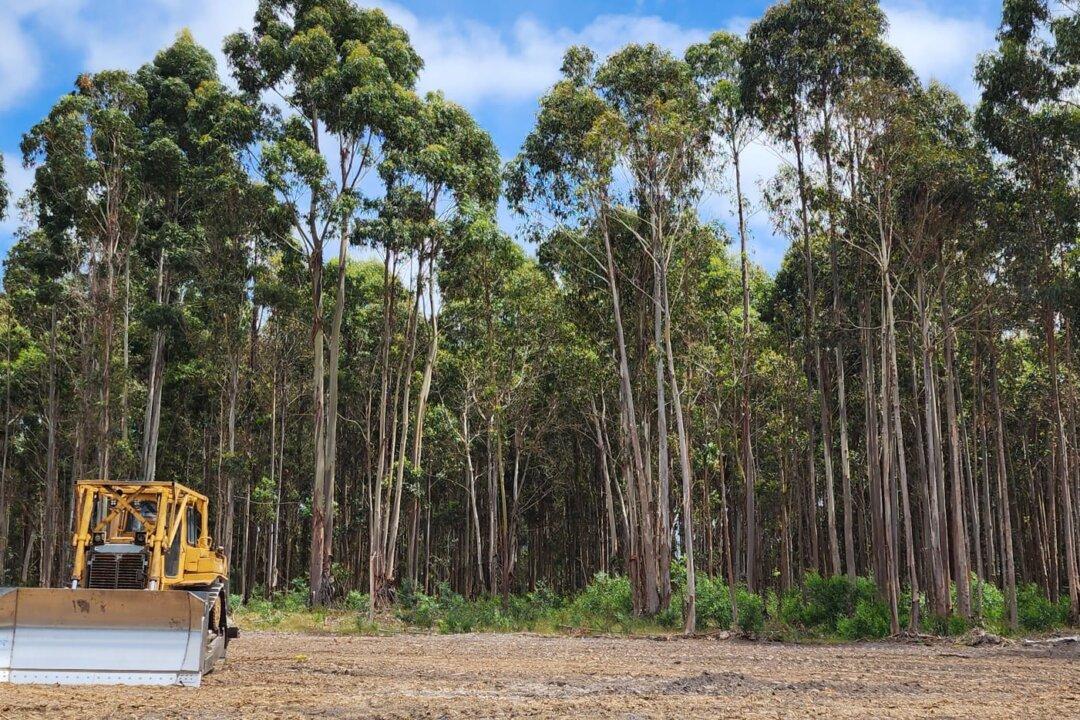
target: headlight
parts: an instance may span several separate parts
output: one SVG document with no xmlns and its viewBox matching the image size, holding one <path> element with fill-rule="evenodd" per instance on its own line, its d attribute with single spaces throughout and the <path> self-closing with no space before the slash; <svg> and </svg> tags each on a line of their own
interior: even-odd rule
<svg viewBox="0 0 1080 720">
<path fill-rule="evenodd" d="M 99 531 L 93 533 L 92 539 L 93 545 L 97 546 L 104 544 L 105 539 L 104 532 Z"/>
<path fill-rule="evenodd" d="M 140 545 L 145 545 L 147 537 L 145 531 L 137 531 L 134 536 L 135 538 L 135 544 Z"/>
</svg>

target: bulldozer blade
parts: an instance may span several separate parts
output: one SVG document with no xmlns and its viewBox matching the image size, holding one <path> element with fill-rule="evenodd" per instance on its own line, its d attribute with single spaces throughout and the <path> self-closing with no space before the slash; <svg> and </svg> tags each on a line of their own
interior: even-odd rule
<svg viewBox="0 0 1080 720">
<path fill-rule="evenodd" d="M 172 591 L 0 588 L 0 682 L 47 684 L 198 685 L 220 652 L 217 643 L 208 643 L 206 602 L 191 592 Z"/>
</svg>

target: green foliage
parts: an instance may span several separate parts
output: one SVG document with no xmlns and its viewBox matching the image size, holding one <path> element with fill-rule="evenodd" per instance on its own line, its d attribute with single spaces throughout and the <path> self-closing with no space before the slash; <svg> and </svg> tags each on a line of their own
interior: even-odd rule
<svg viewBox="0 0 1080 720">
<path fill-rule="evenodd" d="M 631 624 L 632 612 L 632 600 L 629 580 L 625 577 L 611 576 L 602 572 L 595 575 L 593 581 L 571 602 L 569 610 L 570 616 L 577 621 L 576 624 L 588 625 L 606 631 L 618 626 L 627 627 Z"/>
<path fill-rule="evenodd" d="M 714 628 L 725 629 L 731 627 L 731 610 L 730 597 L 727 584 L 720 578 L 713 578 L 699 574 L 696 579 L 696 622 L 699 630 Z"/>
<path fill-rule="evenodd" d="M 737 626 L 746 635 L 757 635 L 763 630 L 765 621 L 765 611 L 764 602 L 761 596 L 752 592 L 740 586 L 736 593 L 738 615 Z"/>
<path fill-rule="evenodd" d="M 983 620 L 990 623 L 999 624 L 1007 620 L 1007 610 L 1004 595 L 993 583 L 977 581 L 977 576 L 973 573 L 972 582 L 973 608 L 976 602 L 981 602 L 980 615 Z"/>
<path fill-rule="evenodd" d="M 550 617 L 560 604 L 559 600 L 546 586 L 540 585 L 535 591 L 510 597 L 505 602 L 500 598 L 482 597 L 471 601 L 452 591 L 445 583 L 441 584 L 434 595 L 428 595 L 406 583 L 398 592 L 395 616 L 405 624 L 425 629 L 437 628 L 440 633 L 457 633 L 481 630 L 492 631 L 520 630 L 528 629 Z"/>
<path fill-rule="evenodd" d="M 661 627 L 665 629 L 674 629 L 682 626 L 683 620 L 682 603 L 673 598 L 671 604 L 666 608 L 661 610 L 655 617 L 655 622 Z"/>
<path fill-rule="evenodd" d="M 627 578 L 600 573 L 580 593 L 569 599 L 560 597 L 542 582 L 534 591 L 505 598 L 484 596 L 469 600 L 442 582 L 430 596 L 408 581 L 399 588 L 392 611 L 395 619 L 406 626 L 443 633 L 530 631 L 550 632 L 568 628 L 621 633 L 672 631 L 681 628 L 685 579 L 673 565 L 673 595 L 671 605 L 651 619 L 633 616 L 630 585 Z M 748 636 L 858 640 L 879 639 L 890 635 L 889 607 L 876 596 L 870 578 L 823 577 L 814 573 L 805 575 L 805 588 L 780 595 L 770 592 L 764 597 L 737 586 L 738 621 L 733 628 Z M 326 630 L 371 634 L 384 630 L 383 626 L 367 622 L 368 595 L 354 590 L 330 610 L 308 608 L 309 592 L 306 581 L 300 579 L 271 599 L 253 598 L 243 607 L 239 596 L 230 596 L 230 602 L 246 623 L 259 627 Z M 1068 600 L 1052 604 L 1037 585 L 1031 584 L 1018 588 L 1019 619 L 1022 630 L 1042 632 L 1066 625 Z M 732 628 L 731 607 L 726 582 L 700 573 L 697 578 L 697 630 Z M 953 613 L 946 617 L 924 615 L 922 630 L 933 635 L 956 637 L 968 631 L 972 625 Z M 991 625 L 996 632 L 1004 632 L 1004 603 L 1001 591 L 989 583 L 981 586 L 985 605 L 982 621 Z M 905 592 L 899 601 L 901 626 L 906 625 L 911 596 Z M 350 625 L 333 625 L 330 620 L 343 614 Z"/>
<path fill-rule="evenodd" d="M 853 616 L 860 602 L 872 602 L 875 598 L 875 590 L 872 578 L 857 578 L 853 581 L 845 575 L 826 577 L 814 572 L 806 573 L 803 590 L 792 589 L 780 599 L 780 615 L 784 621 L 794 626 L 823 629 L 830 632 L 838 630 L 838 620 Z"/>
<path fill-rule="evenodd" d="M 396 616 L 404 623 L 426 629 L 432 628 L 438 619 L 441 608 L 439 597 L 427 595 L 417 590 L 413 581 L 408 581 L 402 584 L 397 596 Z M 448 587 L 445 594 L 449 594 Z"/>
<path fill-rule="evenodd" d="M 1017 589 L 1017 609 L 1018 623 L 1022 629 L 1032 631 L 1043 631 L 1065 625 L 1067 618 L 1067 601 L 1056 605 L 1051 602 L 1036 584 L 1027 584 Z"/>
<path fill-rule="evenodd" d="M 850 640 L 880 638 L 888 636 L 890 632 L 890 622 L 888 606 L 876 600 L 860 599 L 855 606 L 854 613 L 849 617 L 842 617 L 837 620 L 836 627 L 837 633 L 845 639 Z"/>
<path fill-rule="evenodd" d="M 347 593 L 343 604 L 347 609 L 356 611 L 367 610 L 369 606 L 370 598 L 368 594 L 354 590 Z"/>
<path fill-rule="evenodd" d="M 944 636 L 959 636 L 966 632 L 970 629 L 968 622 L 958 615 L 954 614 L 947 615 L 949 616 L 931 615 L 923 619 L 923 628 L 925 632 L 935 635 Z"/>
<path fill-rule="evenodd" d="M 509 614 L 521 623 L 530 624 L 538 622 L 542 619 L 561 607 L 562 601 L 545 583 L 540 582 L 535 590 L 522 595 L 514 595 L 509 598 Z"/>
</svg>

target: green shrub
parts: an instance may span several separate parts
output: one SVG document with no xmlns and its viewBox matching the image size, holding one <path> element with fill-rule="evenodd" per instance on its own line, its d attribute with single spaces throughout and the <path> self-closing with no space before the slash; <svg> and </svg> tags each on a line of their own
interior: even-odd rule
<svg viewBox="0 0 1080 720">
<path fill-rule="evenodd" d="M 961 635 L 970 629 L 969 623 L 962 617 L 954 613 L 946 616 L 934 614 L 930 615 L 924 620 L 923 625 L 925 631 L 933 635 L 946 636 L 956 636 Z"/>
<path fill-rule="evenodd" d="M 426 629 L 434 627 L 440 615 L 441 609 L 439 598 L 418 593 L 412 598 L 409 606 L 399 606 L 395 614 L 403 623 Z"/>
<path fill-rule="evenodd" d="M 806 627 L 818 627 L 831 631 L 836 630 L 838 621 L 842 618 L 851 617 L 860 601 L 873 602 L 876 592 L 873 580 L 869 578 L 857 578 L 853 580 L 845 575 L 839 575 L 824 577 L 814 571 L 804 577 L 804 594 L 803 607 L 800 608 L 789 598 L 787 611 L 789 615 L 798 620 Z"/>
<path fill-rule="evenodd" d="M 716 628 L 729 628 L 731 624 L 731 612 L 730 597 L 726 583 L 719 578 L 713 578 L 703 575 L 697 575 L 696 612 L 696 622 L 699 629 Z"/>
<path fill-rule="evenodd" d="M 348 593 L 344 601 L 345 608 L 350 610 L 359 611 L 368 609 L 370 602 L 370 598 L 368 594 L 353 590 Z"/>
<path fill-rule="evenodd" d="M 471 632 L 475 625 L 476 614 L 473 610 L 472 605 L 460 595 L 451 592 L 444 594 L 440 593 L 439 600 L 439 612 L 440 616 L 437 622 L 439 632 L 449 634 Z"/>
<path fill-rule="evenodd" d="M 837 631 L 841 637 L 850 640 L 880 638 L 888 636 L 890 632 L 890 619 L 888 607 L 883 603 L 873 600 L 861 599 L 857 602 L 853 616 L 840 618 L 837 622 Z"/>
<path fill-rule="evenodd" d="M 436 595 L 430 596 L 411 586 L 404 586 L 399 590 L 395 611 L 395 616 L 405 624 L 426 629 L 437 628 L 439 632 L 448 634 L 471 632 L 475 630 L 508 630 L 517 627 L 511 620 L 511 615 L 502 611 L 499 600 L 485 597 L 469 600 L 451 590 L 446 583 L 439 585 Z"/>
<path fill-rule="evenodd" d="M 750 635 L 760 633 L 764 627 L 765 616 L 764 611 L 764 604 L 760 596 L 751 592 L 743 587 L 738 587 L 736 594 L 738 617 L 738 627 L 744 633 Z"/>
<path fill-rule="evenodd" d="M 779 599 L 778 616 L 784 623 L 790 626 L 803 627 L 807 626 L 806 617 L 806 604 L 799 589 L 790 589 L 782 594 Z"/>
<path fill-rule="evenodd" d="M 607 631 L 618 625 L 626 627 L 632 622 L 632 600 L 629 580 L 624 577 L 613 576 L 600 572 L 595 575 L 593 580 L 572 602 L 569 609 L 571 618 L 575 623 Z"/>
<path fill-rule="evenodd" d="M 510 618 L 517 627 L 528 627 L 542 618 L 549 615 L 561 606 L 561 599 L 544 583 L 539 583 L 535 590 L 522 595 L 514 595 L 509 598 L 506 609 Z"/>
<path fill-rule="evenodd" d="M 662 610 L 656 615 L 655 620 L 658 625 L 666 629 L 672 629 L 680 626 L 683 621 L 683 600 L 681 594 L 673 596 L 668 608 Z"/>
<path fill-rule="evenodd" d="M 981 619 L 991 623 L 1000 623 L 1005 621 L 1006 615 L 1005 601 L 1002 593 L 996 586 L 991 583 L 980 581 L 973 573 L 972 580 L 972 603 L 973 609 L 978 608 Z"/>
<path fill-rule="evenodd" d="M 1045 596 L 1040 588 L 1034 584 L 1027 584 L 1017 589 L 1017 610 L 1019 626 L 1028 631 L 1045 631 L 1065 624 L 1067 616 L 1067 605 L 1055 605 Z"/>
<path fill-rule="evenodd" d="M 850 614 L 853 610 L 852 595 L 853 588 L 847 577 L 840 575 L 824 577 L 816 573 L 808 573 L 805 579 L 806 605 L 805 617 L 807 625 L 835 628 L 837 620 Z"/>
<path fill-rule="evenodd" d="M 397 590 L 395 597 L 396 604 L 407 609 L 413 607 L 418 600 L 418 595 L 423 595 L 422 591 L 418 590 L 416 582 L 410 578 L 405 578 L 401 583 Z"/>
</svg>

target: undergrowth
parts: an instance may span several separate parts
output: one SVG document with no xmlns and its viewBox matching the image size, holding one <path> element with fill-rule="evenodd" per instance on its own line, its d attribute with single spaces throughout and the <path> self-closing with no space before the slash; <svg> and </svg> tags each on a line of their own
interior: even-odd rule
<svg viewBox="0 0 1080 720">
<path fill-rule="evenodd" d="M 442 583 L 430 595 L 408 582 L 399 587 L 393 606 L 369 621 L 367 594 L 352 592 L 330 608 L 308 608 L 308 585 L 302 579 L 270 598 L 252 597 L 245 606 L 237 595 L 231 598 L 235 619 L 242 628 L 361 634 L 413 631 L 448 633 L 527 631 L 547 634 L 573 632 L 638 635 L 674 632 L 682 628 L 686 571 L 676 565 L 673 572 L 670 606 L 650 619 L 634 615 L 628 578 L 600 573 L 578 594 L 567 599 L 543 585 L 525 594 L 467 599 Z M 748 636 L 760 636 L 778 640 L 830 642 L 882 638 L 890 635 L 890 614 L 870 578 L 825 577 L 813 572 L 805 574 L 802 586 L 780 595 L 769 590 L 763 597 L 737 585 L 735 592 L 736 616 L 734 624 L 729 586 L 721 579 L 698 574 L 696 585 L 696 622 L 698 632 L 732 629 Z M 1050 602 L 1036 585 L 1018 587 L 1019 632 L 1045 632 L 1066 626 L 1067 604 Z M 997 634 L 1009 634 L 1007 607 L 1001 592 L 993 585 L 973 582 L 973 602 L 979 626 Z M 971 629 L 971 624 L 954 614 L 942 618 L 932 615 L 921 595 L 921 632 L 937 635 L 959 635 Z M 898 601 L 900 627 L 907 629 L 912 596 L 906 591 Z"/>
</svg>

